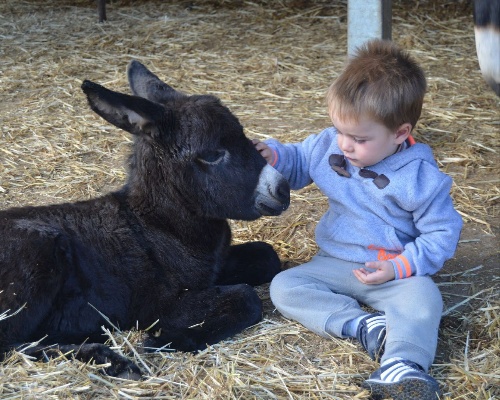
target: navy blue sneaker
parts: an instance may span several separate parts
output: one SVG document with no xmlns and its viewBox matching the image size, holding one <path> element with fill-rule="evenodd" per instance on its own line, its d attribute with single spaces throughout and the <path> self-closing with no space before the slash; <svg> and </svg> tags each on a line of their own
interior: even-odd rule
<svg viewBox="0 0 500 400">
<path fill-rule="evenodd" d="M 356 337 L 373 361 L 378 361 L 384 352 L 386 333 L 386 319 L 383 313 L 378 312 L 368 315 L 360 321 L 356 333 Z"/>
<path fill-rule="evenodd" d="M 369 378 L 361 385 L 365 388 L 371 391 L 371 398 L 375 400 L 390 398 L 394 400 L 435 400 L 439 399 L 440 393 L 439 386 L 436 380 L 426 373 L 418 364 L 399 358 L 395 358 L 390 360 L 377 370 L 371 374 Z"/>
</svg>

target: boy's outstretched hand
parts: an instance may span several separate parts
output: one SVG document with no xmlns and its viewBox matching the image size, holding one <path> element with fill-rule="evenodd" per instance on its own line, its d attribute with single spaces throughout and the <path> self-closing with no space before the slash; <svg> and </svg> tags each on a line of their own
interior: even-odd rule
<svg viewBox="0 0 500 400">
<path fill-rule="evenodd" d="M 374 261 L 370 262 L 366 262 L 364 266 L 376 271 L 370 271 L 364 268 L 361 268 L 353 271 L 354 274 L 359 281 L 365 284 L 381 284 L 389 281 L 394 279 L 395 275 L 394 268 L 391 262 L 387 261 Z"/>
<path fill-rule="evenodd" d="M 252 142 L 254 146 L 260 153 L 270 165 L 273 165 L 274 159 L 274 154 L 272 150 L 266 144 L 262 142 L 257 139 L 253 139 Z"/>
</svg>

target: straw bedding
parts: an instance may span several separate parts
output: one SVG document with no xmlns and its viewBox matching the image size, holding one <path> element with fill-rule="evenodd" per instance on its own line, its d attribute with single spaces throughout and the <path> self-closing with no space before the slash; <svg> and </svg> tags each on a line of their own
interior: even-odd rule
<svg viewBox="0 0 500 400">
<path fill-rule="evenodd" d="M 298 141 L 328 125 L 324 101 L 325 90 L 338 73 L 346 56 L 346 2 L 297 0 L 265 1 L 119 1 L 108 4 L 108 23 L 98 25 L 95 4 L 89 0 L 35 1 L 4 0 L 0 5 L 0 128 L 0 207 L 59 202 L 95 197 L 121 185 L 125 177 L 124 163 L 131 139 L 90 112 L 79 87 L 83 79 L 93 80 L 116 90 L 128 91 L 124 68 L 131 59 L 137 58 L 167 82 L 187 93 L 211 93 L 220 97 L 241 120 L 249 137 L 262 139 L 271 136 L 286 141 Z M 500 361 L 498 280 L 499 172 L 499 100 L 482 80 L 475 53 L 471 7 L 466 1 L 393 1 L 393 39 L 411 51 L 425 69 L 429 85 L 423 115 L 415 133 L 416 140 L 432 145 L 440 167 L 454 178 L 452 197 L 466 224 L 458 253 L 437 278 L 447 305 L 440 333 L 440 347 L 432 372 L 442 386 L 445 399 L 492 399 L 500 396 Z M 137 383 L 99 376 L 97 365 L 87 365 L 61 357 L 46 363 L 35 362 L 20 353 L 13 353 L 0 366 L 0 398 L 53 399 L 164 398 L 228 399 L 239 398 L 302 398 L 367 399 L 369 394 L 358 386 L 376 366 L 353 340 L 321 339 L 275 312 L 265 286 L 258 289 L 266 308 L 263 322 L 198 354 L 168 353 L 155 355 L 141 354 L 141 332 L 103 330 L 113 347 L 135 359 L 145 372 L 146 380 Z M 261 239 L 273 244 L 288 268 L 307 261 L 315 252 L 314 229 L 327 204 L 314 185 L 292 194 L 292 207 L 282 216 L 248 223 L 232 222 L 235 243 Z"/>
</svg>

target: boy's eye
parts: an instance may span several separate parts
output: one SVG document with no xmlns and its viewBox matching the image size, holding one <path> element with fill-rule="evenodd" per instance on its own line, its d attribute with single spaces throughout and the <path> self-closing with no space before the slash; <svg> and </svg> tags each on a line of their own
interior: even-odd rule
<svg viewBox="0 0 500 400">
<path fill-rule="evenodd" d="M 358 139 L 354 138 L 354 141 L 359 144 L 365 143 L 367 141 L 364 139 Z"/>
</svg>

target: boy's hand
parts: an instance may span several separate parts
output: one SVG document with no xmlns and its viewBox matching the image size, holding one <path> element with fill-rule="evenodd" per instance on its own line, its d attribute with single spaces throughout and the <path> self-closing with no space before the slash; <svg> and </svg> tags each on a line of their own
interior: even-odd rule
<svg viewBox="0 0 500 400">
<path fill-rule="evenodd" d="M 253 139 L 252 142 L 254 146 L 260 153 L 270 165 L 273 165 L 274 159 L 274 152 L 265 143 L 261 142 L 257 139 Z"/>
<path fill-rule="evenodd" d="M 366 262 L 365 265 L 368 268 L 377 270 L 372 272 L 363 268 L 358 269 L 353 271 L 354 274 L 359 281 L 365 284 L 381 284 L 389 281 L 395 278 L 394 268 L 391 262 L 387 261 L 375 261 L 371 262 Z"/>
</svg>

